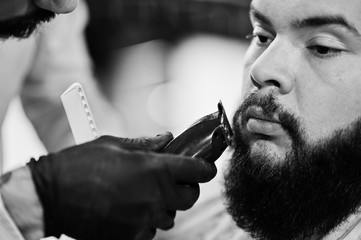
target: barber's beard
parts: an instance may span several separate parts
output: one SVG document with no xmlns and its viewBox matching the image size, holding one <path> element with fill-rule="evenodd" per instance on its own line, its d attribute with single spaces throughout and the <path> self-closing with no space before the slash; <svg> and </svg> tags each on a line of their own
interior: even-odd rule
<svg viewBox="0 0 361 240">
<path fill-rule="evenodd" d="M 0 21 L 0 39 L 17 38 L 27 38 L 35 31 L 39 24 L 50 21 L 55 17 L 56 13 L 43 9 L 38 8 L 32 12 L 28 14 L 23 16 L 15 17 L 11 19 L 3 21 Z"/>
<path fill-rule="evenodd" d="M 276 102 L 272 95 L 262 99 L 257 99 L 254 95 L 250 95 L 235 115 L 234 122 L 234 153 L 225 177 L 225 193 L 228 211 L 233 217 L 239 227 L 249 232 L 257 239 L 282 240 L 305 239 L 320 239 L 358 210 L 361 202 L 361 120 L 356 121 L 344 129 L 336 130 L 331 137 L 319 141 L 315 144 L 309 144 L 305 138 L 299 121 L 291 114 L 283 110 Z M 286 155 L 285 159 L 277 159 L 264 153 L 251 153 L 249 144 L 242 133 L 239 118 L 250 105 L 256 105 L 262 107 L 266 114 L 278 113 L 282 125 L 292 140 L 292 149 Z"/>
</svg>

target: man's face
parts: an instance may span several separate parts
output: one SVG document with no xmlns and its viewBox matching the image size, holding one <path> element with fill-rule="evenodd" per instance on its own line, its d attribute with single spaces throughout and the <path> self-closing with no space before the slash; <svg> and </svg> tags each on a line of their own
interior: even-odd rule
<svg viewBox="0 0 361 240">
<path fill-rule="evenodd" d="M 318 238 L 334 228 L 361 204 L 361 181 L 360 177 L 361 166 L 361 85 L 361 0 L 319 0 L 315 1 L 299 0 L 252 0 L 250 15 L 253 28 L 253 39 L 246 56 L 243 93 L 245 100 L 234 118 L 235 140 L 235 152 L 226 177 L 226 195 L 230 212 L 240 226 L 250 231 L 259 238 L 272 239 L 301 239 L 312 236 Z"/>
<path fill-rule="evenodd" d="M 260 97 L 266 95 L 273 91 L 279 104 L 299 118 L 304 129 L 308 141 L 315 142 L 330 135 L 335 129 L 347 126 L 361 116 L 361 7 L 361 1 L 357 0 L 346 1 L 338 0 L 321 0 L 313 1 L 299 0 L 295 1 L 279 0 L 274 1 L 254 0 L 252 3 L 251 18 L 254 29 L 254 38 L 247 54 L 246 59 L 244 82 L 244 95 L 255 90 Z M 245 127 L 248 131 L 253 151 L 265 151 L 282 156 L 289 148 L 291 143 L 289 137 L 277 123 L 272 124 L 268 121 L 258 121 L 252 118 Z M 264 140 L 263 135 L 269 136 L 272 140 Z M 347 27 L 343 21 L 347 22 L 351 26 Z M 253 109 L 256 115 L 258 109 Z"/>
<path fill-rule="evenodd" d="M 27 37 L 34 31 L 36 27 L 39 23 L 48 21 L 54 17 L 56 13 L 65 13 L 70 12 L 74 10 L 77 4 L 77 0 L 0 0 L 0 39 L 6 39 L 12 37 L 18 37 L 22 38 Z"/>
</svg>

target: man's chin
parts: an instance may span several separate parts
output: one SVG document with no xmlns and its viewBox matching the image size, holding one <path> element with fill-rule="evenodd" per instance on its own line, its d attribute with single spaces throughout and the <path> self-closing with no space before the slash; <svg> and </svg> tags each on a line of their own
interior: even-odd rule
<svg viewBox="0 0 361 240">
<path fill-rule="evenodd" d="M 264 159 L 271 159 L 275 162 L 283 162 L 287 155 L 292 149 L 291 139 L 287 138 L 276 138 L 258 137 L 260 138 L 250 140 L 249 143 L 250 156 L 257 159 L 263 158 Z"/>
</svg>

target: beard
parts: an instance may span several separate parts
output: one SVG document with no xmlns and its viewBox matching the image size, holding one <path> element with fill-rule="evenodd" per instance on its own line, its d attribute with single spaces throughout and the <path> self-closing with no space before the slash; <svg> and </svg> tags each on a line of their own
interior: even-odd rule
<svg viewBox="0 0 361 240">
<path fill-rule="evenodd" d="M 12 37 L 17 38 L 26 38 L 30 36 L 41 23 L 47 22 L 54 18 L 56 15 L 55 13 L 44 9 L 37 8 L 37 9 L 30 13 L 26 15 L 13 18 L 8 20 L 0 21 L 0 39 L 7 39 Z"/>
<path fill-rule="evenodd" d="M 239 227 L 250 233 L 255 239 L 280 240 L 322 238 L 358 210 L 361 200 L 361 120 L 356 120 L 346 128 L 335 130 L 332 135 L 313 144 L 307 142 L 299 120 L 280 106 L 272 95 L 259 99 L 252 93 L 237 111 L 233 120 L 234 136 L 233 148 L 234 152 L 225 175 L 225 193 L 227 209 Z M 262 108 L 266 116 L 272 116 L 277 112 L 281 125 L 290 137 L 292 144 L 290 151 L 281 159 L 265 153 L 253 153 L 242 128 L 246 122 L 243 118 L 240 124 L 239 118 L 251 106 L 257 106 Z"/>
</svg>

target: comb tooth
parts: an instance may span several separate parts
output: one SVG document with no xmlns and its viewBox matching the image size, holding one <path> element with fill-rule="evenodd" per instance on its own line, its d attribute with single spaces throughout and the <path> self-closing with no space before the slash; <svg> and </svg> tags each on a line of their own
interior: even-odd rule
<svg viewBox="0 0 361 240">
<path fill-rule="evenodd" d="M 79 144 L 93 140 L 99 137 L 99 134 L 88 102 L 84 91 L 82 86 L 78 83 L 74 83 L 61 95 L 61 99 L 69 122 L 76 144 Z"/>
</svg>

